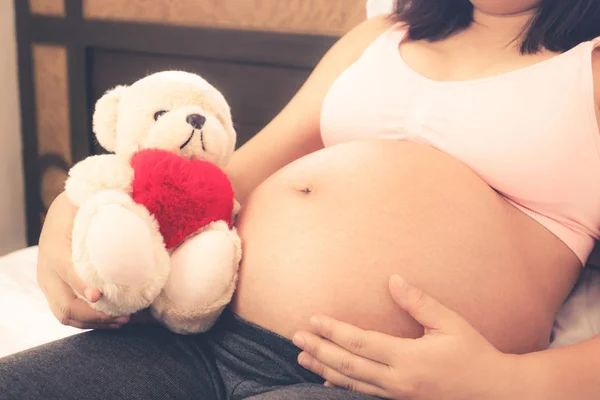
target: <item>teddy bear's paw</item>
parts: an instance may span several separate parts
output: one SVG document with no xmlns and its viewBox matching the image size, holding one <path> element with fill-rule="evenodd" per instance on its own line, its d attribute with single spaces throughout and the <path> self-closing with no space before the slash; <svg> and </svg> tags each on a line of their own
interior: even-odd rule
<svg viewBox="0 0 600 400">
<path fill-rule="evenodd" d="M 149 306 L 160 292 L 168 276 L 169 266 L 169 257 L 163 243 L 155 221 L 144 208 L 134 203 L 127 194 L 115 191 L 104 191 L 95 195 L 83 204 L 75 219 L 73 235 L 73 259 L 76 272 L 88 286 L 99 288 L 104 295 L 93 307 L 110 315 L 121 315 L 133 313 Z"/>
<path fill-rule="evenodd" d="M 184 310 L 177 305 L 173 304 L 166 296 L 159 296 L 150 308 L 152 316 L 163 325 L 174 333 L 188 335 L 206 332 L 212 328 L 227 305 L 230 301 L 220 302 L 213 307 L 207 308 L 202 308 L 201 311 L 194 311 L 190 309 Z"/>
<path fill-rule="evenodd" d="M 181 333 L 192 333 L 204 331 L 210 328 L 226 305 L 230 302 L 236 283 L 238 268 L 241 256 L 241 247 L 239 238 L 234 230 L 229 230 L 226 223 L 221 224 L 217 222 L 210 225 L 201 233 L 185 241 L 171 256 L 171 273 L 163 291 L 152 306 L 155 316 L 172 330 Z"/>
</svg>

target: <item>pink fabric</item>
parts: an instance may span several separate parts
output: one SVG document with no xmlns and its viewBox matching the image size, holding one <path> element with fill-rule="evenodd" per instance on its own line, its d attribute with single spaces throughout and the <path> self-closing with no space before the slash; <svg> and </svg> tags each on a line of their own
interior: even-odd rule
<svg viewBox="0 0 600 400">
<path fill-rule="evenodd" d="M 435 81 L 422 76 L 405 63 L 399 51 L 399 46 L 405 35 L 405 30 L 398 24 L 374 42 L 356 63 L 346 70 L 333 84 L 324 102 L 321 117 L 322 138 L 326 146 L 364 138 L 383 138 L 421 142 L 448 153 L 467 165 L 506 199 L 555 234 L 585 263 L 593 247 L 595 239 L 600 238 L 600 134 L 596 120 L 591 57 L 594 47 L 600 45 L 600 39 L 582 44 L 558 56 L 531 66 L 491 77 L 466 81 Z"/>
</svg>

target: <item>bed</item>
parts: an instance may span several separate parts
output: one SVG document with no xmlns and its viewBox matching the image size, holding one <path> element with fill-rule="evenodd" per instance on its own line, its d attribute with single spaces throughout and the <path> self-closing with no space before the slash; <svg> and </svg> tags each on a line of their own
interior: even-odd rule
<svg viewBox="0 0 600 400">
<path fill-rule="evenodd" d="M 31 247 L 10 254 L 0 258 L 0 357 L 64 337 L 82 332 L 81 330 L 61 325 L 51 313 L 44 297 L 36 282 L 37 247 Z"/>
<path fill-rule="evenodd" d="M 119 83 L 135 80 L 140 74 L 175 66 L 191 70 L 198 70 L 221 87 L 228 98 L 237 100 L 232 106 L 242 112 L 237 121 L 242 143 L 274 116 L 277 110 L 301 84 L 323 53 L 335 40 L 335 36 L 322 34 L 316 35 L 252 32 L 120 22 L 88 21 L 83 18 L 85 4 L 102 4 L 97 1 L 67 0 L 64 9 L 47 8 L 50 3 L 32 0 L 30 5 L 43 5 L 38 16 L 31 14 L 26 1 L 16 0 L 17 16 L 25 157 L 29 241 L 32 246 L 0 258 L 0 357 L 67 336 L 82 333 L 79 329 L 63 326 L 55 319 L 36 283 L 37 239 L 41 223 L 40 219 L 55 194 L 62 189 L 62 180 L 70 163 L 101 150 L 94 146 L 88 109 L 104 90 Z M 557 317 L 552 337 L 552 347 L 558 347 L 584 340 L 600 333 L 600 269 L 589 267 L 584 270 L 578 283 Z M 393 0 L 367 0 L 368 17 L 388 12 L 392 9 Z M 189 37 L 196 35 L 223 44 L 219 46 L 178 43 L 178 39 Z M 269 99 L 257 107 L 254 94 L 258 91 Z M 82 133 L 68 137 L 59 136 L 70 129 L 80 129 Z M 50 92 L 46 94 L 43 82 L 50 77 Z M 66 103 L 67 113 L 60 109 L 61 101 Z M 48 123 L 36 124 L 36 118 Z M 33 87 L 34 80 L 41 87 Z"/>
</svg>

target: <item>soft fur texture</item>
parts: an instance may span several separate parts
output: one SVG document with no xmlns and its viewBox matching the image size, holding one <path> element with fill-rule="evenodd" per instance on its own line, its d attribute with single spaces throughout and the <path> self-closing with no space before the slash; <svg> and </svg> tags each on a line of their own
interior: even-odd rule
<svg viewBox="0 0 600 400">
<path fill-rule="evenodd" d="M 241 255 L 241 244 L 232 222 L 237 209 L 231 184 L 221 169 L 227 162 L 234 149 L 236 137 L 228 104 L 216 89 L 198 75 L 177 71 L 166 71 L 146 77 L 129 86 L 119 86 L 109 91 L 97 102 L 93 120 L 94 131 L 101 145 L 116 154 L 89 157 L 72 168 L 66 186 L 67 195 L 80 208 L 76 217 L 73 232 L 73 262 L 77 273 L 87 286 L 99 288 L 103 294 L 102 299 L 91 306 L 110 315 L 126 315 L 149 307 L 158 320 L 174 332 L 193 333 L 209 329 L 231 299 L 235 287 Z"/>
<path fill-rule="evenodd" d="M 165 248 L 156 221 L 143 206 L 136 204 L 128 194 L 112 190 L 103 190 L 89 198 L 80 208 L 75 218 L 72 239 L 74 267 L 77 274 L 88 286 L 101 288 L 103 295 L 99 301 L 93 304 L 93 308 L 113 316 L 127 315 L 148 307 L 160 293 L 168 278 L 170 270 L 170 256 Z M 102 273 L 108 269 L 125 269 L 134 270 L 135 275 L 148 277 L 133 285 L 124 285 L 104 278 L 109 274 Z M 114 213 L 114 206 L 126 211 L 141 222 L 141 226 L 123 219 L 121 213 Z M 92 222 L 94 218 L 100 218 L 106 223 L 96 227 Z M 98 260 L 98 256 L 99 252 L 103 259 Z"/>
<path fill-rule="evenodd" d="M 232 296 L 236 286 L 238 274 L 237 268 L 233 268 L 227 273 L 220 274 L 209 279 L 198 280 L 192 278 L 197 275 L 208 277 L 212 274 L 205 264 L 197 261 L 195 254 L 204 254 L 213 250 L 212 255 L 216 257 L 230 257 L 230 260 L 224 260 L 223 264 L 229 263 L 235 266 L 239 265 L 242 256 L 240 238 L 222 220 L 211 223 L 202 229 L 200 234 L 185 243 L 175 251 L 172 257 L 174 264 L 172 269 L 177 269 L 180 274 L 175 285 L 168 283 L 158 297 L 151 306 L 152 315 L 173 331 L 180 333 L 204 332 L 210 328 L 227 305 Z M 212 292 L 204 299 L 213 299 L 206 301 L 197 301 L 193 293 L 190 301 L 191 290 L 183 294 L 179 283 L 186 280 L 191 281 L 199 293 Z M 184 267 L 194 265 L 194 269 Z"/>
<path fill-rule="evenodd" d="M 93 130 L 101 146 L 110 152 L 114 152 L 116 148 L 117 116 L 116 112 L 121 96 L 126 90 L 126 86 L 118 86 L 107 92 L 98 100 L 93 117 Z"/>
<path fill-rule="evenodd" d="M 223 167 L 234 150 L 236 137 L 229 107 L 222 94 L 199 76 L 179 71 L 167 71 L 148 76 L 136 82 L 129 87 L 120 86 L 106 93 L 108 98 L 105 102 L 103 97 L 98 101 L 94 116 L 94 132 L 102 132 L 96 136 L 102 146 L 122 156 L 130 156 L 141 149 L 156 148 L 172 151 L 189 159 L 199 158 Z M 202 151 L 200 140 L 195 140 L 182 150 L 178 149 L 189 137 L 191 130 L 185 118 L 191 114 L 200 114 L 207 118 L 203 130 L 206 152 Z M 169 111 L 155 122 L 154 118 L 155 113 L 161 110 Z"/>
<path fill-rule="evenodd" d="M 80 206 L 83 202 L 94 194 L 104 190 L 118 190 L 127 193 L 131 193 L 131 185 L 134 175 L 134 171 L 127 158 L 119 157 L 115 155 L 99 155 L 92 156 L 75 165 L 69 172 L 70 179 L 66 181 L 66 192 L 70 199 L 76 206 Z"/>
<path fill-rule="evenodd" d="M 158 221 L 161 233 L 168 249 L 173 249 L 185 239 L 209 223 L 221 220 L 231 226 L 234 194 L 230 182 L 221 169 L 208 162 L 200 160 L 187 160 L 175 154 L 161 150 L 144 150 L 134 154 L 130 162 L 135 172 L 132 188 L 132 197 L 135 202 L 143 205 Z"/>
</svg>

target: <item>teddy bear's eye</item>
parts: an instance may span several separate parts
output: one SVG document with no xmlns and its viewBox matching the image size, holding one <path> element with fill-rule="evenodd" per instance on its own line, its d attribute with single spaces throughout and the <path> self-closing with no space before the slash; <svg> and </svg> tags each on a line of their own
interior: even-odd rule
<svg viewBox="0 0 600 400">
<path fill-rule="evenodd" d="M 156 121 L 162 116 L 168 112 L 165 110 L 159 110 L 161 111 L 157 111 L 154 115 L 154 120 Z"/>
</svg>

